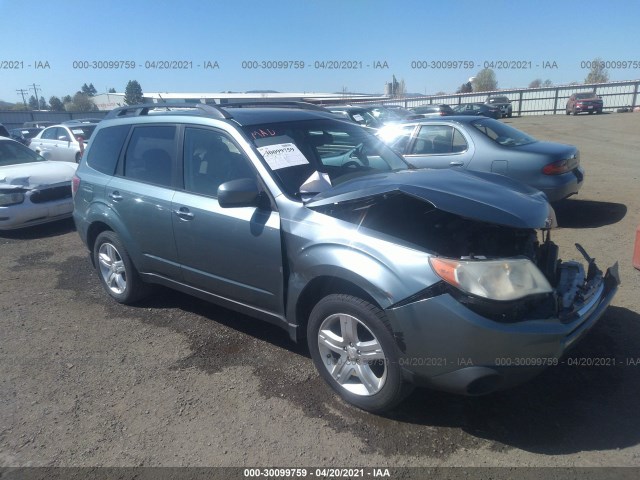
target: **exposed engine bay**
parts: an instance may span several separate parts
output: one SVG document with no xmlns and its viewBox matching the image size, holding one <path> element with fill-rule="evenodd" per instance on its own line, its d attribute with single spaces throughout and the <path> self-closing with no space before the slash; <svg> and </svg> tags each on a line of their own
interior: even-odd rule
<svg viewBox="0 0 640 480">
<path fill-rule="evenodd" d="M 558 315 L 564 321 L 570 321 L 574 313 L 581 308 L 603 284 L 603 274 L 580 245 L 575 245 L 588 263 L 588 272 L 580 262 L 561 262 L 558 257 L 559 248 L 551 240 L 549 230 L 524 229 L 491 224 L 440 210 L 428 201 L 399 192 L 390 192 L 384 194 L 316 207 L 317 211 L 348 222 L 391 236 L 440 256 L 459 259 L 484 260 L 526 257 L 534 263 L 546 278 L 554 290 L 553 294 L 541 295 L 511 302 L 502 302 L 476 298 L 458 291 L 453 294 L 464 304 L 488 317 L 503 321 L 517 321 L 529 318 L 545 318 Z"/>
</svg>

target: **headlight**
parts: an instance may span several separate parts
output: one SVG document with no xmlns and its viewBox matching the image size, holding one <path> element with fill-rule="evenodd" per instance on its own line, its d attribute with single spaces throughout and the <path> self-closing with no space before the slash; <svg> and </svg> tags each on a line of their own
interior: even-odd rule
<svg viewBox="0 0 640 480">
<path fill-rule="evenodd" d="M 435 272 L 446 282 L 470 294 L 489 299 L 503 301 L 516 300 L 533 294 L 548 293 L 552 292 L 552 287 L 539 269 L 529 259 L 481 260 L 458 260 L 445 258 L 431 257 L 430 263 Z"/>
<path fill-rule="evenodd" d="M 19 204 L 23 202 L 25 198 L 24 193 L 20 192 L 13 192 L 9 193 L 0 193 L 0 206 L 7 206 L 15 204 Z"/>
</svg>

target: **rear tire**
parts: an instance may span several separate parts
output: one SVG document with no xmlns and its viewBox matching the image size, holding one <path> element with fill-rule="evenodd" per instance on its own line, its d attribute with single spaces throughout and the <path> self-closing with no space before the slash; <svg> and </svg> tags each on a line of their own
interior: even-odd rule
<svg viewBox="0 0 640 480">
<path fill-rule="evenodd" d="M 307 336 L 310 353 L 317 370 L 323 378 L 345 401 L 370 412 L 381 412 L 391 409 L 403 400 L 413 387 L 404 382 L 399 360 L 400 355 L 384 312 L 376 306 L 362 299 L 350 295 L 332 294 L 319 301 L 311 312 L 307 328 Z"/>
<path fill-rule="evenodd" d="M 94 261 L 101 283 L 108 294 L 118 302 L 124 304 L 132 304 L 149 294 L 150 287 L 141 280 L 119 236 L 114 231 L 105 231 L 99 234 L 95 242 L 93 251 Z"/>
</svg>

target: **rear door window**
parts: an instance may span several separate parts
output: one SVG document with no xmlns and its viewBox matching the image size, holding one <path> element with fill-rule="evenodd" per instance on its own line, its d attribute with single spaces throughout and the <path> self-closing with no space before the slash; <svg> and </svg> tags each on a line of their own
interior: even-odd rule
<svg viewBox="0 0 640 480">
<path fill-rule="evenodd" d="M 133 131 L 125 153 L 124 164 L 124 177 L 162 186 L 170 187 L 173 182 L 173 174 L 175 166 L 176 150 L 176 126 L 160 125 L 134 127 Z"/>
</svg>

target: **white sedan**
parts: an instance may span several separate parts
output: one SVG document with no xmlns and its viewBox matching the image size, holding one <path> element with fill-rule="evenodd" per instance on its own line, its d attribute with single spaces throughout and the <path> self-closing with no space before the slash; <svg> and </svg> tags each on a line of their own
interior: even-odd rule
<svg viewBox="0 0 640 480">
<path fill-rule="evenodd" d="M 58 220 L 71 217 L 73 210 L 71 183 L 77 167 L 75 163 L 52 161 L 47 160 L 20 143 L 7 138 L 0 138 L 0 230 L 10 230 Z"/>
<path fill-rule="evenodd" d="M 95 123 L 86 124 L 82 123 L 76 124 L 64 124 L 47 127 L 31 140 L 29 148 L 50 160 L 73 162 L 78 163 L 82 155 L 86 144 L 96 127 Z"/>
</svg>

